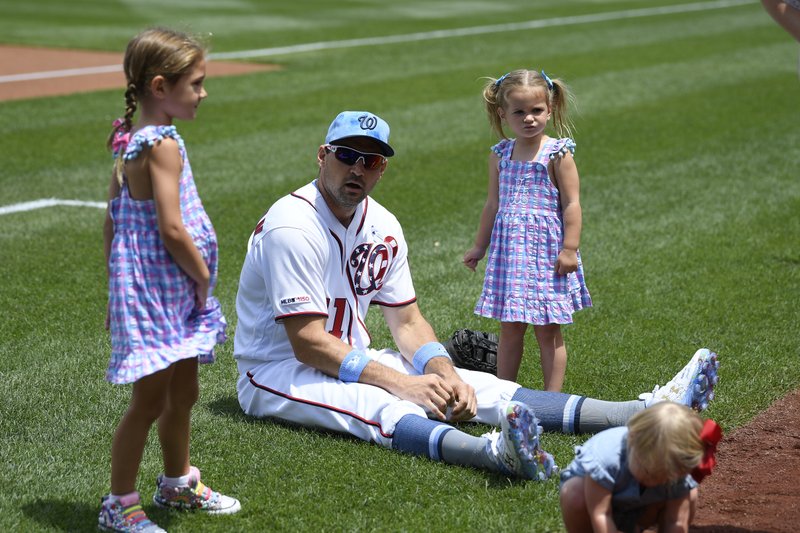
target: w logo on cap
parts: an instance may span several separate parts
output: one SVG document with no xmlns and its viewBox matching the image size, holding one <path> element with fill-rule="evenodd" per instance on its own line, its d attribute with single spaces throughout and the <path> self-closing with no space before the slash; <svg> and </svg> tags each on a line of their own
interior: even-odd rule
<svg viewBox="0 0 800 533">
<path fill-rule="evenodd" d="M 378 122 L 376 117 L 372 115 L 363 115 L 358 118 L 360 124 L 361 130 L 374 130 L 377 126 Z"/>
</svg>

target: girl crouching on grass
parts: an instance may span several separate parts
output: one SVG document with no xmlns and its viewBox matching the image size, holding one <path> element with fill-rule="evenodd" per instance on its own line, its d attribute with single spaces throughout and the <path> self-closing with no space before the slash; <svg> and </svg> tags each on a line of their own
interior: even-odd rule
<svg viewBox="0 0 800 533">
<path fill-rule="evenodd" d="M 666 401 L 643 410 L 632 417 L 626 426 L 609 429 L 598 433 L 576 449 L 576 457 L 561 474 L 560 502 L 564 523 L 568 532 L 638 532 L 656 525 L 659 532 L 687 531 L 694 516 L 698 493 L 698 485 L 704 476 L 709 474 L 715 463 L 714 454 L 722 433 L 720 427 L 712 420 L 703 421 L 694 411 L 683 405 Z"/>
</svg>

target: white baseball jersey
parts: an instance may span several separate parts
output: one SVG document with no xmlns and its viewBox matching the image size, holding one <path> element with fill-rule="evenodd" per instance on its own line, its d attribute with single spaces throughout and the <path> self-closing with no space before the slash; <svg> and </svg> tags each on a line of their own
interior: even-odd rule
<svg viewBox="0 0 800 533">
<path fill-rule="evenodd" d="M 347 383 L 296 360 L 281 319 L 294 315 L 327 316 L 327 331 L 353 346 L 366 350 L 372 359 L 405 374 L 413 375 L 418 373 L 398 351 L 368 349 L 370 338 L 365 325 L 365 317 L 370 304 L 403 306 L 416 300 L 407 260 L 407 248 L 400 225 L 394 216 L 369 197 L 359 205 L 348 228 L 343 227 L 331 212 L 316 186 L 316 181 L 277 201 L 259 223 L 248 241 L 248 250 L 242 270 L 237 297 L 238 322 L 235 335 L 234 350 L 240 374 L 237 385 L 239 403 L 247 415 L 287 420 L 297 424 L 346 433 L 390 448 L 396 423 L 405 415 L 428 416 L 423 408 L 375 386 L 356 382 Z M 457 369 L 462 378 L 475 388 L 478 401 L 476 421 L 499 425 L 501 409 L 519 387 L 516 383 L 500 380 L 491 374 Z"/>
<path fill-rule="evenodd" d="M 370 304 L 401 306 L 414 302 L 416 298 L 407 261 L 407 247 L 400 224 L 388 210 L 369 197 L 360 203 L 349 226 L 345 228 L 331 212 L 314 182 L 277 201 L 257 225 L 248 242 L 248 250 L 241 273 L 236 305 L 238 318 L 234 347 L 235 358 L 266 361 L 293 358 L 294 354 L 281 319 L 296 315 L 312 315 L 327 316 L 327 331 L 352 346 L 363 349 L 370 345 L 370 337 L 365 324 L 365 317 Z"/>
</svg>

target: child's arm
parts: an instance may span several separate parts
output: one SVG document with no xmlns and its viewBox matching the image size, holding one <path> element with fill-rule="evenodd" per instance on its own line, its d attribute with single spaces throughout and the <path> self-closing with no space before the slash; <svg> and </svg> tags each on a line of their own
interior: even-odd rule
<svg viewBox="0 0 800 533">
<path fill-rule="evenodd" d="M 673 499 L 667 501 L 663 513 L 663 517 L 658 529 L 659 533 L 688 533 L 692 514 L 691 505 L 691 499 L 689 493 L 681 498 Z"/>
<path fill-rule="evenodd" d="M 564 227 L 563 245 L 557 260 L 556 267 L 558 274 L 564 275 L 576 271 L 578 267 L 577 254 L 582 226 L 582 214 L 579 197 L 579 191 L 580 187 L 578 171 L 572 154 L 565 154 L 564 156 L 553 161 L 554 174 L 556 179 L 556 185 L 559 189 Z"/>
<path fill-rule="evenodd" d="M 108 202 L 104 224 L 103 232 L 104 244 L 104 252 L 107 274 L 109 273 L 109 269 L 108 269 L 112 242 L 114 233 L 114 228 L 113 221 L 110 214 L 110 204 L 111 200 L 119 195 L 120 189 L 116 176 L 112 175 L 108 193 Z"/>
<path fill-rule="evenodd" d="M 584 478 L 584 497 L 592 528 L 594 533 L 616 533 L 617 529 L 613 520 L 612 507 L 612 495 L 611 491 L 606 489 L 588 476 Z"/>
<path fill-rule="evenodd" d="M 464 254 L 463 261 L 466 267 L 475 272 L 478 261 L 484 257 L 491 239 L 491 234 L 499 204 L 499 157 L 493 151 L 489 158 L 489 180 L 487 198 L 482 212 L 474 246 Z"/>
<path fill-rule="evenodd" d="M 114 225 L 110 213 L 110 204 L 111 200 L 119 195 L 120 187 L 115 175 L 112 175 L 108 195 L 108 203 L 105 217 L 103 231 L 104 251 L 107 279 L 110 275 L 109 263 L 114 232 Z M 110 329 L 110 315 L 108 309 L 105 319 L 105 325 L 106 329 Z"/>
<path fill-rule="evenodd" d="M 168 251 L 176 262 L 197 284 L 196 292 L 197 306 L 203 309 L 208 294 L 210 279 L 210 273 L 206 264 L 183 224 L 180 202 L 180 180 L 182 169 L 182 161 L 177 141 L 168 137 L 151 148 L 147 162 L 157 214 L 160 235 Z"/>
</svg>

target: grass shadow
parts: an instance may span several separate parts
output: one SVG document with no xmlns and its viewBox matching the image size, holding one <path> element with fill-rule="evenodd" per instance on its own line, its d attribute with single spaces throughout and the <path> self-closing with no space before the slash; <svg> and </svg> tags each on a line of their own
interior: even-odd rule
<svg viewBox="0 0 800 533">
<path fill-rule="evenodd" d="M 243 420 L 250 420 L 251 418 L 244 414 L 239 404 L 238 399 L 234 394 L 230 396 L 215 400 L 205 404 L 207 410 L 214 415 Z"/>
<path fill-rule="evenodd" d="M 83 501 L 73 501 L 61 499 L 38 499 L 21 506 L 22 512 L 30 519 L 40 524 L 44 528 L 67 532 L 75 532 L 96 531 L 100 506 L 100 499 L 98 498 L 96 504 Z M 172 511 L 159 509 L 153 505 L 147 505 L 147 498 L 143 497 L 144 508 L 149 518 L 163 528 L 168 529 L 174 518 Z"/>
</svg>

